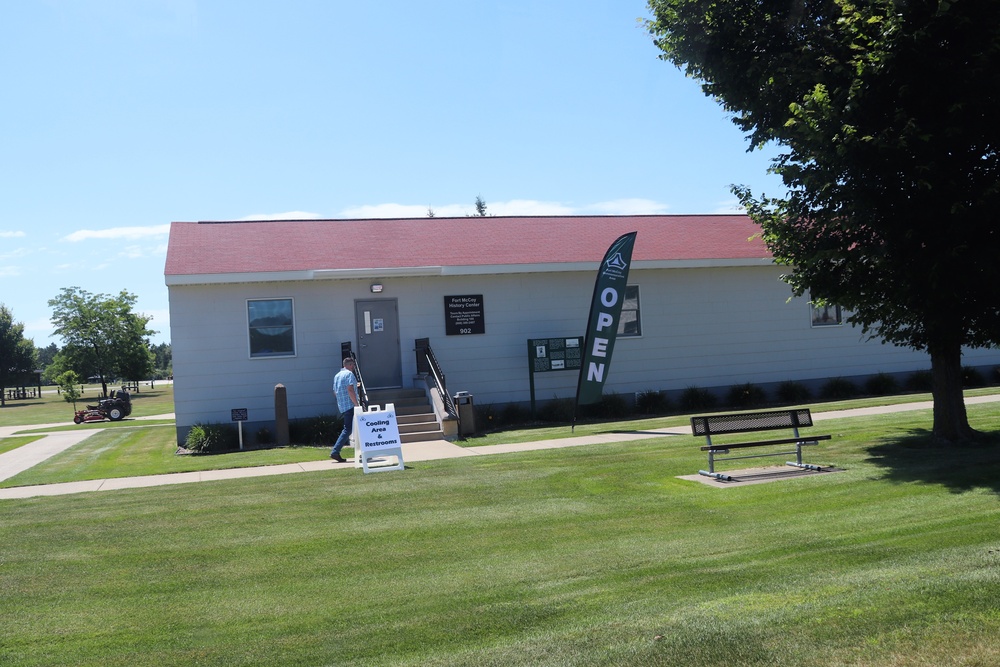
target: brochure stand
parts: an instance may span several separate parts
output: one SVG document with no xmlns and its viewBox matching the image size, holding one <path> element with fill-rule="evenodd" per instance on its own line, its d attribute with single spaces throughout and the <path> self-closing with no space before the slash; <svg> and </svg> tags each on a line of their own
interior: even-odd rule
<svg viewBox="0 0 1000 667">
<path fill-rule="evenodd" d="M 356 467 L 362 467 L 365 473 L 393 470 L 405 470 L 403 456 L 394 404 L 388 402 L 382 410 L 378 405 L 370 406 L 365 411 L 355 410 L 354 436 L 356 437 Z"/>
</svg>

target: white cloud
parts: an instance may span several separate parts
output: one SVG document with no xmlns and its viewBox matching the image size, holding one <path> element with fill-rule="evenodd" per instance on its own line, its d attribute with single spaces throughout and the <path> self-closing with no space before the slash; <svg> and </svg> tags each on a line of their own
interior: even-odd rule
<svg viewBox="0 0 1000 667">
<path fill-rule="evenodd" d="M 146 253 L 140 245 L 130 245 L 121 249 L 117 256 L 130 259 L 135 259 L 145 257 Z"/>
<path fill-rule="evenodd" d="M 637 198 L 624 199 L 601 202 L 583 207 L 579 212 L 584 213 L 592 213 L 602 215 L 662 215 L 668 212 L 669 206 L 653 200 Z"/>
<path fill-rule="evenodd" d="M 9 252 L 0 254 L 0 260 L 16 259 L 30 255 L 31 251 L 26 248 L 17 248 Z"/>
<path fill-rule="evenodd" d="M 0 277 L 6 277 L 17 276 L 21 275 L 20 267 L 12 266 L 0 266 Z"/>
<path fill-rule="evenodd" d="M 365 219 L 370 218 L 405 218 L 426 217 L 428 208 L 426 205 L 405 205 L 390 203 L 387 204 L 367 205 L 345 209 L 340 213 L 340 217 Z M 450 217 L 450 214 L 439 213 L 437 209 L 432 207 L 437 217 Z"/>
<path fill-rule="evenodd" d="M 170 228 L 170 224 L 144 227 L 140 226 L 111 228 L 103 230 L 80 230 L 66 236 L 61 240 L 72 242 L 77 242 L 94 239 L 121 239 L 134 240 L 157 236 L 168 236 Z"/>
<path fill-rule="evenodd" d="M 27 235 L 22 231 L 0 231 L 0 238 L 22 238 Z"/>
<path fill-rule="evenodd" d="M 737 199 L 725 200 L 727 201 L 718 202 L 716 208 L 711 212 L 715 214 L 745 214 L 746 210 Z"/>
<path fill-rule="evenodd" d="M 502 202 L 487 202 L 487 215 L 506 216 L 558 216 L 581 215 L 627 215 L 664 214 L 670 208 L 665 204 L 653 200 L 633 198 L 576 206 L 559 202 L 531 200 L 513 200 Z M 340 212 L 339 217 L 346 218 L 409 218 L 426 217 L 429 207 L 437 217 L 459 217 L 475 215 L 475 205 L 464 204 L 430 205 L 409 205 L 389 203 L 390 204 L 366 205 L 349 208 Z"/>
<path fill-rule="evenodd" d="M 243 221 L 270 220 L 300 220 L 319 219 L 323 217 L 316 213 L 297 211 L 292 211 L 276 214 L 254 214 L 240 219 Z"/>
</svg>

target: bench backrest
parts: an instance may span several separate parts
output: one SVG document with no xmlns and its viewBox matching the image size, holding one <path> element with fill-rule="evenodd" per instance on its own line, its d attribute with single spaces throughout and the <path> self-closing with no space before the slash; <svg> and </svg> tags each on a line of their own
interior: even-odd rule
<svg viewBox="0 0 1000 667">
<path fill-rule="evenodd" d="M 735 433 L 739 433 L 789 428 L 807 427 L 813 425 L 811 414 L 809 408 L 800 408 L 787 410 L 701 416 L 691 417 L 692 435 L 697 436 L 708 436 Z"/>
</svg>

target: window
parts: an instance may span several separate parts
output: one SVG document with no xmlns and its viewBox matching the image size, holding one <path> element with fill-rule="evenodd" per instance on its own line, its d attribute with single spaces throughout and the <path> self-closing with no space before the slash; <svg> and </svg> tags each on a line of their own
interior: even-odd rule
<svg viewBox="0 0 1000 667">
<path fill-rule="evenodd" d="M 639 287 L 636 285 L 628 285 L 626 288 L 618 330 L 618 337 L 641 336 L 641 331 L 640 311 L 639 298 Z"/>
<path fill-rule="evenodd" d="M 247 300 L 248 313 L 249 345 L 251 358 L 266 357 L 291 356 L 295 354 L 292 299 L 274 299 L 270 300 Z"/>
<path fill-rule="evenodd" d="M 843 324 L 841 308 L 839 305 L 829 304 L 820 306 L 810 303 L 810 309 L 811 323 L 813 327 L 834 326 Z"/>
</svg>

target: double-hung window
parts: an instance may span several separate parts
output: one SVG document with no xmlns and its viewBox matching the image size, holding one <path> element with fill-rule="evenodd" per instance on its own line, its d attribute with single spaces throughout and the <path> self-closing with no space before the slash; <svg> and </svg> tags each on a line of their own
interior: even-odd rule
<svg viewBox="0 0 1000 667">
<path fill-rule="evenodd" d="M 293 301 L 290 297 L 280 299 L 255 299 L 247 301 L 250 358 L 255 358 L 288 356 L 294 356 L 295 350 L 293 315 Z"/>
<path fill-rule="evenodd" d="M 625 290 L 625 294 L 617 334 L 620 337 L 626 337 L 641 336 L 640 304 L 639 301 L 639 289 L 638 285 L 628 285 Z"/>
</svg>

